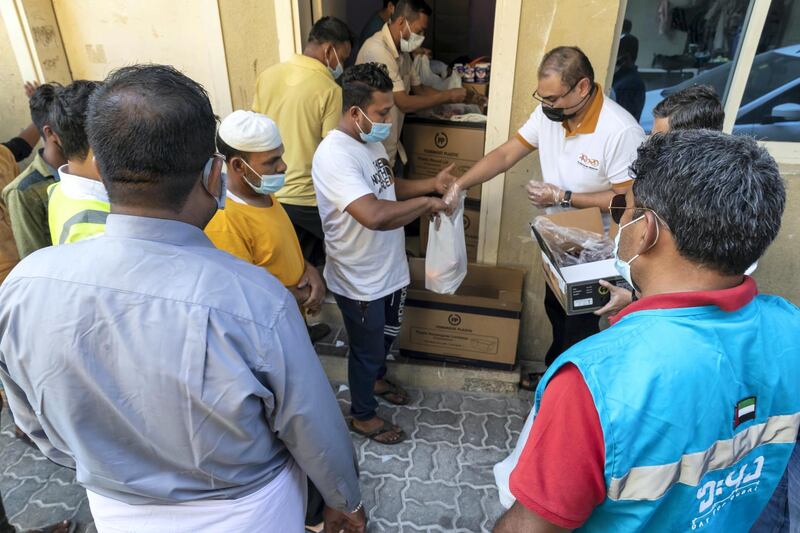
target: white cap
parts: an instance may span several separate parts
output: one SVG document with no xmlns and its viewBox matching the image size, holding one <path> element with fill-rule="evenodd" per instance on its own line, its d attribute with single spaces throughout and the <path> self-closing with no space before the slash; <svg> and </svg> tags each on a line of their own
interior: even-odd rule
<svg viewBox="0 0 800 533">
<path fill-rule="evenodd" d="M 249 153 L 264 152 L 274 150 L 283 143 L 276 123 L 265 115 L 251 111 L 237 110 L 226 117 L 221 123 L 218 130 L 219 136 L 225 144 L 236 150 Z"/>
</svg>

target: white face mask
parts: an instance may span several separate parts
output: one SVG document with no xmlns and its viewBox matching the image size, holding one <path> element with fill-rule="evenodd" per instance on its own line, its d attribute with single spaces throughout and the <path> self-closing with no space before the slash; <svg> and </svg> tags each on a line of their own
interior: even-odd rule
<svg viewBox="0 0 800 533">
<path fill-rule="evenodd" d="M 335 47 L 332 47 L 333 52 L 337 62 L 337 66 L 335 68 L 331 68 L 330 63 L 327 59 L 328 63 L 327 67 L 334 79 L 338 79 L 342 74 L 344 70 L 343 66 L 340 60 L 336 51 Z"/>
<path fill-rule="evenodd" d="M 401 37 L 400 43 L 402 52 L 410 53 L 414 51 L 420 47 L 423 43 L 425 39 L 425 35 L 415 34 L 411 30 L 407 20 L 406 22 L 406 26 L 410 34 L 410 35 L 407 39 Z"/>
<path fill-rule="evenodd" d="M 215 156 L 209 159 L 204 167 L 202 181 L 204 187 L 209 194 L 215 198 L 218 209 L 224 209 L 225 205 L 227 189 L 227 166 L 223 159 L 220 172 L 220 187 L 219 196 L 210 191 L 208 183 Z"/>
<path fill-rule="evenodd" d="M 636 255 L 626 262 L 619 257 L 619 248 L 621 232 L 625 228 L 644 219 L 645 215 L 644 214 L 630 222 L 619 227 L 617 234 L 615 238 L 615 243 L 613 253 L 615 260 L 615 268 L 619 273 L 634 289 L 639 290 L 632 280 L 631 267 L 632 262 L 638 258 L 641 254 Z M 656 238 L 652 245 L 648 249 L 648 250 L 652 249 L 657 243 L 660 235 L 659 223 L 657 221 L 656 226 Z M 652 213 L 658 218 L 657 214 L 654 212 Z"/>
<path fill-rule="evenodd" d="M 643 215 L 638 218 L 624 225 L 619 227 L 615 239 L 613 253 L 615 260 L 615 268 L 619 273 L 631 287 L 635 287 L 632 280 L 631 272 L 631 268 L 630 266 L 633 261 L 639 257 L 639 253 L 627 261 L 621 259 L 618 254 L 621 234 L 623 229 L 643 219 L 645 215 Z"/>
</svg>

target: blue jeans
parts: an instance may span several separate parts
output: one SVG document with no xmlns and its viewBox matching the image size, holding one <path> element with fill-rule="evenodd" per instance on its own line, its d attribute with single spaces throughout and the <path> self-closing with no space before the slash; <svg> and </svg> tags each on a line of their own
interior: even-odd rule
<svg viewBox="0 0 800 533">
<path fill-rule="evenodd" d="M 771 499 L 753 527 L 750 533 L 800 533 L 800 441 L 797 442 L 791 456 L 786 470 Z"/>
<path fill-rule="evenodd" d="M 333 294 L 342 313 L 349 341 L 348 378 L 351 395 L 351 415 L 358 420 L 369 420 L 375 416 L 378 405 L 373 392 L 376 381 L 382 379 L 386 373 L 386 357 L 390 350 L 392 344 L 399 333 L 406 297 L 406 287 L 384 297 L 370 302 L 353 300 L 340 295 Z"/>
</svg>

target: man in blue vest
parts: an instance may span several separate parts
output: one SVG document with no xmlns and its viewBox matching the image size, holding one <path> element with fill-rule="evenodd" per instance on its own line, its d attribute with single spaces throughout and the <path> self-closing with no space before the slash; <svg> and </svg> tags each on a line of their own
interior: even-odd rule
<svg viewBox="0 0 800 533">
<path fill-rule="evenodd" d="M 643 296 L 614 317 L 610 328 L 574 346 L 560 357 L 542 378 L 535 397 L 533 425 L 510 480 L 510 491 L 517 500 L 497 524 L 496 532 L 615 531 L 692 531 L 747 532 L 766 505 L 785 470 L 800 426 L 800 310 L 788 301 L 775 296 L 759 296 L 755 282 L 743 272 L 762 255 L 778 233 L 785 204 L 785 188 L 775 160 L 752 139 L 703 130 L 657 134 L 641 147 L 632 167 L 636 180 L 625 196 L 613 199 L 611 213 L 620 225 L 615 253 L 618 270 Z"/>
</svg>

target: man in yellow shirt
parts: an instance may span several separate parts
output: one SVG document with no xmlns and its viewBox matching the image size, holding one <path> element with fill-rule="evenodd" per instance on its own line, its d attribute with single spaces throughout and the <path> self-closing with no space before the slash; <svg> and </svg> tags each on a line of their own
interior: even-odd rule
<svg viewBox="0 0 800 533">
<path fill-rule="evenodd" d="M 354 44 L 354 35 L 343 21 L 332 17 L 324 17 L 313 25 L 303 54 L 297 54 L 287 61 L 268 68 L 258 77 L 252 110 L 270 117 L 275 121 L 286 143 L 284 158 L 287 166 L 285 186 L 274 195 L 284 207 L 293 224 L 302 248 L 304 258 L 319 268 L 324 264 L 324 237 L 311 176 L 311 163 L 318 145 L 328 132 L 336 126 L 342 111 L 342 92 L 335 80 L 340 76 Z"/>
<path fill-rule="evenodd" d="M 215 246 L 243 260 L 266 269 L 294 294 L 301 308 L 311 314 L 318 312 L 325 295 L 325 285 L 316 268 L 305 261 L 290 220 L 281 204 L 275 200 L 273 194 L 283 186 L 286 165 L 282 159 L 284 149 L 276 123 L 264 115 L 249 111 L 237 110 L 220 123 L 217 139 L 218 150 L 226 157 L 228 180 L 227 202 L 224 209 L 219 210 L 204 230 Z"/>
</svg>

